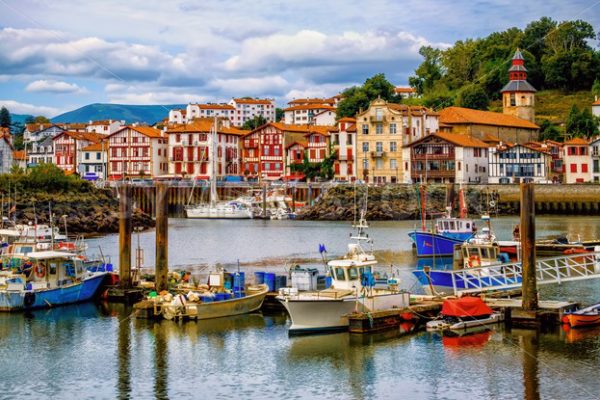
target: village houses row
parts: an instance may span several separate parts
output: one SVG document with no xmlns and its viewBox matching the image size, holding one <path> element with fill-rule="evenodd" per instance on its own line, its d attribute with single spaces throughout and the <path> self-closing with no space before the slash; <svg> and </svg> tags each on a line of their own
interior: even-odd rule
<svg viewBox="0 0 600 400">
<path fill-rule="evenodd" d="M 213 174 L 220 178 L 227 176 L 243 176 L 248 179 L 267 180 L 303 179 L 293 164 L 319 163 L 332 156 L 335 179 L 350 181 L 358 180 L 377 183 L 453 182 L 460 183 L 514 183 L 529 181 L 544 183 L 557 182 L 572 183 L 600 181 L 600 139 L 589 142 L 579 138 L 562 143 L 552 141 L 536 142 L 539 128 L 535 123 L 535 90 L 528 82 L 522 54 L 518 50 L 514 55 L 508 84 L 502 89 L 503 113 L 497 113 L 450 106 L 437 113 L 425 107 L 391 103 L 378 98 L 352 118 L 336 119 L 336 107 L 341 99 L 340 95 L 325 99 L 297 99 L 289 102 L 280 122 L 275 122 L 275 103 L 271 99 L 234 98 L 228 104 L 190 104 L 183 110 L 171 110 L 168 117 L 157 126 L 125 125 L 123 121 L 91 121 L 86 124 L 29 124 L 25 130 L 26 151 L 13 153 L 15 160 L 27 166 L 51 162 L 69 173 L 94 174 L 106 180 L 166 176 L 207 179 Z M 10 166 L 10 135 L 6 133 L 0 147 L 0 166 Z M 267 123 L 251 131 L 243 130 L 241 125 L 258 116 L 263 117 Z M 411 89 L 397 88 L 398 95 L 411 96 Z M 592 104 L 593 113 L 600 116 L 600 101 Z M 212 170 L 210 157 L 216 157 L 216 170 Z"/>
</svg>

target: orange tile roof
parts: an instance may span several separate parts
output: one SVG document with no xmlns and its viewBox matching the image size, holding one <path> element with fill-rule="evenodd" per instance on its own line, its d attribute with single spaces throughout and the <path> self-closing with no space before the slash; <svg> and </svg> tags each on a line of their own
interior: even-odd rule
<svg viewBox="0 0 600 400">
<path fill-rule="evenodd" d="M 348 126 L 346 130 L 346 132 L 355 132 L 357 131 L 357 127 L 356 124 L 351 124 L 353 125 Z"/>
<path fill-rule="evenodd" d="M 0 137 L 6 136 L 10 137 L 10 128 L 6 127 L 0 127 Z"/>
<path fill-rule="evenodd" d="M 235 98 L 233 99 L 236 103 L 241 104 L 272 104 L 272 101 L 267 99 L 249 99 Z"/>
<path fill-rule="evenodd" d="M 591 104 L 593 105 L 600 105 L 600 99 L 597 99 L 596 101 Z"/>
<path fill-rule="evenodd" d="M 50 127 L 54 125 L 55 124 L 49 123 L 32 123 L 30 124 L 26 124 L 26 127 L 27 131 L 31 132 L 35 132 L 47 129 Z"/>
<path fill-rule="evenodd" d="M 289 107 L 283 110 L 284 112 L 287 111 L 310 110 L 327 110 L 331 111 L 336 110 L 336 108 L 327 104 L 323 104 L 322 103 L 318 104 L 308 104 L 300 105 Z"/>
<path fill-rule="evenodd" d="M 416 93 L 416 91 L 414 88 L 410 87 L 396 87 L 395 89 L 395 93 L 399 94 L 400 93 Z"/>
<path fill-rule="evenodd" d="M 288 102 L 288 105 L 295 105 L 316 104 L 330 104 L 335 102 L 334 98 L 325 99 L 321 98 L 312 98 L 314 99 L 308 98 L 303 98 L 299 99 L 295 99 Z"/>
<path fill-rule="evenodd" d="M 565 142 L 564 141 L 564 145 L 588 145 L 589 143 L 588 141 L 582 138 L 577 137 Z"/>
<path fill-rule="evenodd" d="M 443 132 L 438 132 L 426 136 L 418 140 L 406 145 L 406 147 L 410 147 L 416 144 L 420 143 L 429 138 L 433 137 L 437 137 L 458 146 L 464 147 L 479 148 L 487 148 L 491 146 L 476 138 L 467 135 L 451 133 Z"/>
<path fill-rule="evenodd" d="M 96 121 L 92 121 L 88 124 L 87 124 L 88 126 L 93 125 L 109 125 L 115 122 L 119 122 L 120 124 L 120 121 L 116 120 L 100 120 Z"/>
<path fill-rule="evenodd" d="M 92 144 L 87 146 L 82 149 L 82 151 L 107 151 L 108 146 L 103 146 L 102 143 L 94 143 Z"/>
<path fill-rule="evenodd" d="M 202 109 L 221 109 L 234 110 L 236 109 L 232 106 L 228 104 L 198 104 L 199 108 Z"/>
<path fill-rule="evenodd" d="M 178 133 L 200 132 L 205 133 L 209 133 L 213 127 L 214 118 L 195 118 L 189 124 L 174 125 L 168 128 L 167 134 Z M 228 134 L 240 136 L 243 136 L 250 132 L 250 131 L 233 127 L 219 126 L 218 133 Z"/>
<path fill-rule="evenodd" d="M 345 117 L 340 119 L 339 118 L 338 122 L 345 122 L 356 123 L 356 118 L 349 117 Z"/>
<path fill-rule="evenodd" d="M 460 107 L 448 107 L 440 111 L 440 122 L 447 124 L 473 124 L 499 126 L 529 129 L 539 129 L 539 126 L 529 121 L 505 114 L 493 112 L 477 110 Z"/>
<path fill-rule="evenodd" d="M 148 137 L 153 138 L 163 138 L 164 136 L 163 132 L 161 130 L 154 128 L 146 126 L 131 126 L 127 128 L 129 128 Z"/>
<path fill-rule="evenodd" d="M 14 150 L 13 153 L 13 159 L 15 160 L 19 160 L 21 161 L 26 160 L 26 155 L 24 150 Z"/>
<path fill-rule="evenodd" d="M 306 148 L 308 144 L 307 142 L 301 142 L 295 141 L 293 142 L 287 146 L 286 145 L 286 150 L 296 145 L 300 146 L 304 148 Z"/>
<path fill-rule="evenodd" d="M 326 126 L 310 125 L 299 125 L 279 123 L 271 123 L 267 124 L 273 126 L 282 131 L 302 133 L 320 133 L 324 135 L 328 135 L 327 131 L 330 127 Z"/>
</svg>

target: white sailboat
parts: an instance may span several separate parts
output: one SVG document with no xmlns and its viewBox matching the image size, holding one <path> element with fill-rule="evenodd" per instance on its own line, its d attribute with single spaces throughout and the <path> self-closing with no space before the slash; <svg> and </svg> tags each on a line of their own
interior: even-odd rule
<svg viewBox="0 0 600 400">
<path fill-rule="evenodd" d="M 210 137 L 211 142 L 209 155 L 211 175 L 210 184 L 210 198 L 209 203 L 186 206 L 185 209 L 187 218 L 202 219 L 249 219 L 253 218 L 252 211 L 242 203 L 237 201 L 218 202 L 216 178 L 217 169 L 216 164 L 217 150 L 216 152 L 217 140 L 217 120 L 215 116 Z"/>
<path fill-rule="evenodd" d="M 378 263 L 371 251 L 365 251 L 360 243 L 372 244 L 371 240 L 366 233 L 367 223 L 365 219 L 363 209 L 359 223 L 355 227 L 358 233 L 351 238 L 356 242 L 348 244 L 348 254 L 342 258 L 328 262 L 328 271 L 332 279 L 332 285 L 329 289 L 311 292 L 299 292 L 288 289 L 282 289 L 280 295 L 276 297 L 283 305 L 289 313 L 292 323 L 289 329 L 289 333 L 315 332 L 347 329 L 349 323 L 347 315 L 354 311 L 367 312 L 389 309 L 407 307 L 410 299 L 409 293 L 398 290 L 397 280 L 392 280 L 386 289 L 374 287 L 372 269 Z"/>
</svg>

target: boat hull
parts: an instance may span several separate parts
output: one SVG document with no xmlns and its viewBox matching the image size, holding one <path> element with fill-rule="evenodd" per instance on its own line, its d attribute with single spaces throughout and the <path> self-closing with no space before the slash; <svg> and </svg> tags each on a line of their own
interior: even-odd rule
<svg viewBox="0 0 600 400">
<path fill-rule="evenodd" d="M 574 314 L 567 314 L 564 316 L 568 323 L 572 328 L 577 328 L 589 326 L 593 326 L 600 325 L 600 314 L 592 314 L 588 315 L 584 314 L 578 314 L 572 313 Z"/>
<path fill-rule="evenodd" d="M 91 277 L 72 285 L 47 290 L 23 291 L 0 291 L 0 311 L 8 312 L 46 308 L 89 301 L 94 298 L 103 282 L 107 273 L 97 273 Z"/>
<path fill-rule="evenodd" d="M 277 297 L 287 311 L 290 316 L 292 323 L 289 329 L 290 334 L 345 330 L 349 327 L 348 314 L 355 312 L 365 312 L 405 307 L 409 305 L 410 297 L 408 293 L 392 293 L 373 296 L 362 296 L 358 298 L 351 296 L 338 299 L 323 299 L 316 296 L 302 295 L 298 298 Z"/>
<path fill-rule="evenodd" d="M 431 270 L 427 272 L 422 270 L 417 270 L 412 272 L 427 293 L 427 294 L 434 295 L 438 294 L 443 295 L 455 295 L 455 290 L 476 289 L 481 287 L 471 282 L 466 281 L 459 276 L 455 276 L 455 282 L 453 282 L 453 275 L 450 271 L 436 270 Z M 521 277 L 507 277 L 505 278 L 495 277 L 494 281 L 483 276 L 481 277 L 473 275 L 474 282 L 481 282 L 483 288 L 489 287 L 491 289 L 501 284 L 510 284 L 521 283 Z"/>
<path fill-rule="evenodd" d="M 251 210 L 228 210 L 212 209 L 208 208 L 196 209 L 190 208 L 186 210 L 186 214 L 187 218 L 194 219 L 252 219 L 253 217 Z"/>
<path fill-rule="evenodd" d="M 473 234 L 469 234 L 466 238 L 449 237 L 429 232 L 414 231 L 409 233 L 409 234 L 415 245 L 418 257 L 448 256 L 452 256 L 454 253 L 454 249 L 455 245 L 460 245 L 470 238 Z"/>
<path fill-rule="evenodd" d="M 260 290 L 253 294 L 248 295 L 244 297 L 205 303 L 189 303 L 185 305 L 185 310 L 181 310 L 181 306 L 164 306 L 162 311 L 166 319 L 170 319 L 184 312 L 186 316 L 198 319 L 209 319 L 226 317 L 250 313 L 260 309 L 268 291 L 267 285 L 261 285 Z"/>
</svg>

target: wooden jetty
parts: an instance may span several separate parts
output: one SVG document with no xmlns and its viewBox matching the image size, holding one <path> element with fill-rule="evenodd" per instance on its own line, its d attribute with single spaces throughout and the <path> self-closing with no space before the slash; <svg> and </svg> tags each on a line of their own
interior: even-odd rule
<svg viewBox="0 0 600 400">
<path fill-rule="evenodd" d="M 349 333 L 369 333 L 396 328 L 403 322 L 407 321 L 427 319 L 438 314 L 444 301 L 440 300 L 427 300 L 412 304 L 408 307 L 380 311 L 355 313 L 348 315 L 349 323 Z"/>
</svg>

